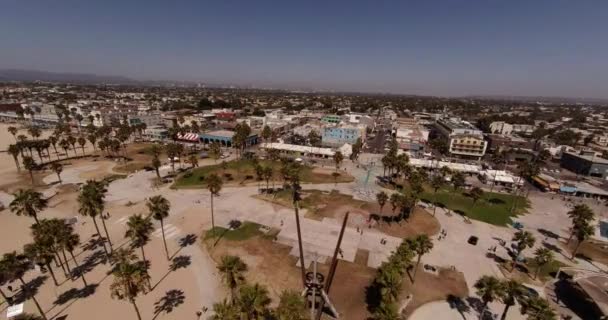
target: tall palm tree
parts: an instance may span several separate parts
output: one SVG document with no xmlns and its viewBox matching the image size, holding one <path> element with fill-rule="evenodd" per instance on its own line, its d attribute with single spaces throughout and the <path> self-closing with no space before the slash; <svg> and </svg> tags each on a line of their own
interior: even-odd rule
<svg viewBox="0 0 608 320">
<path fill-rule="evenodd" d="M 383 191 L 380 192 L 376 194 L 376 199 L 380 208 L 380 215 L 382 215 L 383 208 L 388 200 L 388 195 Z"/>
<path fill-rule="evenodd" d="M 414 282 L 416 277 L 417 271 L 423 255 L 431 251 L 433 247 L 433 242 L 426 234 L 422 234 L 415 238 L 412 244 L 412 249 L 416 252 L 417 256 L 417 261 L 416 266 L 414 270 L 413 281 Z"/>
<path fill-rule="evenodd" d="M 27 295 L 25 296 L 30 297 L 35 304 L 41 316 L 45 320 L 47 320 L 46 316 L 44 312 L 33 293 L 31 295 L 28 291 L 28 287 L 23 278 L 24 276 L 31 267 L 31 263 L 25 255 L 15 252 L 11 252 L 3 255 L 2 259 L 0 261 L 0 270 L 4 270 L 9 278 L 9 279 L 18 280 L 22 283 L 22 291 Z"/>
<path fill-rule="evenodd" d="M 150 240 L 150 236 L 154 229 L 153 225 L 149 217 L 144 217 L 138 213 L 134 215 L 130 216 L 127 222 L 127 230 L 125 234 L 125 237 L 129 238 L 133 247 L 140 248 L 143 262 L 147 265 L 147 262 L 145 254 L 144 247 Z"/>
<path fill-rule="evenodd" d="M 482 309 L 480 313 L 480 319 L 482 319 L 484 314 L 487 309 L 488 304 L 501 296 L 503 289 L 501 282 L 496 277 L 490 276 L 485 275 L 478 279 L 474 286 L 477 289 L 476 294 L 482 299 L 483 305 Z"/>
<path fill-rule="evenodd" d="M 80 136 L 81 137 L 78 137 L 77 141 L 81 148 L 83 156 L 85 153 L 85 148 L 84 148 L 86 144 L 86 139 L 84 137 Z"/>
<path fill-rule="evenodd" d="M 433 215 L 434 217 L 436 213 L 437 201 L 437 194 L 438 190 L 442 188 L 445 184 L 445 176 L 440 172 L 439 172 L 432 177 L 430 183 L 432 188 L 434 192 L 433 194 L 434 198 L 433 209 Z"/>
<path fill-rule="evenodd" d="M 58 143 L 58 137 L 54 135 L 52 135 L 48 137 L 48 141 L 53 147 L 55 153 L 57 157 L 57 159 L 59 159 L 59 155 L 57 151 L 56 147 Z M 50 151 L 49 153 L 49 159 L 50 157 Z"/>
<path fill-rule="evenodd" d="M 14 198 L 9 205 L 11 212 L 15 213 L 18 216 L 26 216 L 34 218 L 37 225 L 39 222 L 38 217 L 38 213 L 42 211 L 46 208 L 48 204 L 48 200 L 44 198 L 41 193 L 30 189 L 25 190 L 19 189 L 17 193 L 13 194 Z"/>
<path fill-rule="evenodd" d="M 36 169 L 37 165 L 37 164 L 33 158 L 29 156 L 24 156 L 22 160 L 23 162 L 23 167 L 29 172 L 31 180 L 32 185 L 34 185 L 35 181 L 34 180 L 33 171 Z"/>
<path fill-rule="evenodd" d="M 191 165 L 191 167 L 192 169 L 196 167 L 198 167 L 198 156 L 195 154 L 193 154 L 189 156 L 188 161 Z"/>
<path fill-rule="evenodd" d="M 164 227 L 164 220 L 168 217 L 170 209 L 170 203 L 167 199 L 160 195 L 158 195 L 149 198 L 146 204 L 148 208 L 150 214 L 154 219 L 159 221 L 161 225 L 161 229 L 164 246 L 166 254 L 167 260 L 171 260 L 170 259 L 168 248 L 166 243 Z"/>
<path fill-rule="evenodd" d="M 16 166 L 18 171 L 20 171 L 19 157 L 18 159 L 18 157 L 21 151 L 19 147 L 15 144 L 10 144 L 7 150 L 8 153 L 12 155 Z"/>
<path fill-rule="evenodd" d="M 501 316 L 501 320 L 505 320 L 510 307 L 514 306 L 516 302 L 523 297 L 525 292 L 523 286 L 518 281 L 514 280 L 506 280 L 502 282 L 502 289 L 500 292 L 500 298 L 503 303 L 505 307 Z"/>
<path fill-rule="evenodd" d="M 79 274 L 85 287 L 89 286 L 84 276 L 84 272 L 81 269 L 77 260 L 74 254 L 74 250 L 80 245 L 80 237 L 74 230 L 72 226 L 65 223 L 63 223 L 60 228 L 60 230 L 58 233 L 58 242 L 63 250 L 67 251 L 70 255 L 75 266 L 74 270 L 75 270 L 78 276 Z M 64 252 L 64 257 L 67 265 L 67 259 Z"/>
<path fill-rule="evenodd" d="M 152 159 L 151 162 L 152 167 L 154 168 L 158 179 L 160 180 L 161 178 L 160 174 L 159 169 L 161 166 L 161 162 L 158 156 L 158 155 L 154 154 Z"/>
<path fill-rule="evenodd" d="M 236 290 L 240 284 L 244 282 L 244 275 L 243 273 L 247 271 L 247 265 L 237 256 L 223 256 L 220 263 L 217 267 L 219 271 L 222 275 L 226 285 L 231 291 L 232 300 L 233 304 L 236 300 Z"/>
<path fill-rule="evenodd" d="M 239 293 L 239 303 L 242 314 L 246 315 L 246 319 L 251 320 L 259 319 L 268 314 L 271 301 L 267 288 L 264 286 L 257 283 L 253 285 L 245 285 L 240 288 Z"/>
<path fill-rule="evenodd" d="M 61 175 L 62 170 L 63 172 L 63 165 L 57 162 L 55 162 L 51 164 L 51 168 L 57 175 L 59 183 L 62 184 Z"/>
<path fill-rule="evenodd" d="M 572 239 L 576 232 L 577 228 L 584 225 L 589 224 L 595 219 L 595 214 L 590 207 L 585 204 L 580 204 L 582 205 L 577 205 L 571 210 L 567 213 L 570 218 L 572 222 L 572 227 L 571 233 L 568 239 L 568 243 L 570 243 Z"/>
<path fill-rule="evenodd" d="M 536 265 L 536 269 L 534 277 L 536 280 L 542 268 L 547 265 L 551 263 L 554 259 L 553 252 L 547 248 L 542 247 L 544 248 L 538 248 L 535 252 L 535 254 L 534 261 Z"/>
<path fill-rule="evenodd" d="M 139 309 L 136 303 L 136 299 L 139 294 L 144 294 L 150 291 L 150 277 L 147 271 L 147 267 L 141 263 L 132 263 L 125 262 L 117 264 L 117 265 L 112 273 L 114 277 L 112 284 L 110 286 L 111 297 L 121 300 L 126 300 L 131 303 L 135 310 L 138 320 L 142 319 Z"/>
<path fill-rule="evenodd" d="M 385 301 L 381 301 L 379 306 L 376 309 L 373 314 L 372 320 L 397 320 L 401 319 L 401 318 L 395 305 L 395 303 Z"/>
<path fill-rule="evenodd" d="M 241 320 L 239 309 L 237 305 L 227 301 L 226 299 L 221 301 L 213 304 L 213 308 L 214 314 L 208 319 L 213 320 Z"/>
<path fill-rule="evenodd" d="M 213 204 L 214 196 L 218 196 L 222 188 L 223 182 L 221 178 L 216 174 L 211 174 L 206 178 L 207 188 L 210 193 L 211 220 L 212 222 L 212 235 L 215 239 L 215 235 L 216 229 L 215 231 L 214 214 L 214 206 Z"/>
<path fill-rule="evenodd" d="M 514 234 L 512 241 L 516 242 L 516 246 L 515 249 L 516 253 L 513 258 L 512 270 L 514 270 L 518 259 L 523 251 L 527 248 L 531 248 L 534 246 L 535 240 L 534 236 L 530 232 L 521 230 Z"/>
<path fill-rule="evenodd" d="M 339 151 L 336 151 L 334 154 L 333 159 L 335 164 L 336 170 L 337 171 L 340 169 L 340 165 L 344 159 L 344 158 L 343 154 Z"/>
<path fill-rule="evenodd" d="M 16 136 L 18 132 L 18 129 L 16 127 L 10 126 L 7 129 L 7 131 L 14 137 L 15 141 L 17 141 L 17 137 Z"/>
<path fill-rule="evenodd" d="M 26 244 L 23 249 L 25 256 L 31 261 L 36 264 L 41 266 L 45 266 L 51 275 L 55 286 L 59 286 L 56 276 L 51 266 L 54 256 L 53 252 L 45 244 L 41 243 L 33 242 L 35 243 Z"/>
<path fill-rule="evenodd" d="M 78 210 L 81 215 L 90 217 L 93 221 L 98 237 L 103 238 L 99 229 L 96 219 L 103 211 L 104 205 L 102 188 L 99 186 L 97 181 L 93 180 L 88 180 L 84 186 L 82 187 L 77 199 L 79 206 L 79 210 Z M 104 252 L 108 253 L 104 244 Z"/>
<path fill-rule="evenodd" d="M 276 309 L 276 316 L 277 320 L 303 320 L 307 319 L 306 310 L 306 303 L 302 297 L 300 293 L 292 290 L 286 290 L 281 293 L 280 298 L 279 304 Z"/>
<path fill-rule="evenodd" d="M 387 263 L 377 270 L 377 274 L 374 282 L 380 289 L 380 294 L 383 301 L 391 302 L 391 303 L 397 300 L 401 291 L 401 285 L 403 281 L 403 277 L 400 268 L 399 268 L 392 264 Z"/>
<path fill-rule="evenodd" d="M 60 226 L 66 223 L 62 220 L 54 218 L 55 219 L 43 219 L 37 224 L 35 224 L 30 227 L 34 242 L 48 249 L 54 256 L 56 266 L 61 267 L 67 278 L 68 273 L 65 268 L 65 264 L 59 255 L 60 244 L 58 242 L 58 238 Z"/>
<path fill-rule="evenodd" d="M 594 234 L 594 229 L 591 225 L 587 224 L 584 224 L 577 227 L 575 234 L 576 240 L 577 238 L 577 243 L 572 253 L 571 260 L 573 260 L 576 256 L 581 244 L 588 239 Z"/>
</svg>

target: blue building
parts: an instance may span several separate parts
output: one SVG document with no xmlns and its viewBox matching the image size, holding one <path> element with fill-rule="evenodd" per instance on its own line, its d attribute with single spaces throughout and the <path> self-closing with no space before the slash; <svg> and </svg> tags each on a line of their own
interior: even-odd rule
<svg viewBox="0 0 608 320">
<path fill-rule="evenodd" d="M 322 134 L 322 144 L 326 146 L 339 147 L 347 143 L 352 145 L 352 144 L 356 143 L 357 139 L 362 138 L 362 130 L 356 127 L 324 127 Z"/>
<path fill-rule="evenodd" d="M 199 135 L 201 142 L 208 144 L 215 142 L 219 142 L 221 146 L 228 147 L 232 147 L 233 141 L 233 137 L 236 132 L 225 130 L 219 130 L 217 131 L 212 131 L 204 133 Z M 246 142 L 246 147 L 251 146 L 257 144 L 259 139 L 257 134 L 251 134 L 248 138 Z"/>
</svg>

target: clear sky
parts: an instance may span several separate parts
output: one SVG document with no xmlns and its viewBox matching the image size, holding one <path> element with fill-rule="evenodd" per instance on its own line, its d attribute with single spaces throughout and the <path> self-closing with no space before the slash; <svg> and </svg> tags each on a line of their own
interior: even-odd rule
<svg viewBox="0 0 608 320">
<path fill-rule="evenodd" d="M 398 1 L 318 0 L 295 1 L 285 0 L 144 1 L 124 0 L 3 0 L 0 4 L 0 68 L 12 68 L 119 75 L 140 79 L 202 81 L 264 86 L 443 95 L 472 95 L 477 94 L 532 95 L 608 98 L 608 0 L 402 0 Z"/>
</svg>

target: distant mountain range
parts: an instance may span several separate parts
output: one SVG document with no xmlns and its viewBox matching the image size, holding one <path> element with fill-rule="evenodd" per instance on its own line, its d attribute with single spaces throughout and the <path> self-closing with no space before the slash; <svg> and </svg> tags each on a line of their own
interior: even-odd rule
<svg viewBox="0 0 608 320">
<path fill-rule="evenodd" d="M 16 81 L 31 82 L 35 81 L 50 82 L 59 82 L 85 84 L 137 84 L 139 81 L 120 76 L 106 76 L 93 74 L 79 73 L 61 73 L 32 70 L 10 69 L 0 69 L 0 81 Z"/>
<path fill-rule="evenodd" d="M 18 81 L 23 82 L 32 82 L 36 81 L 81 84 L 99 84 L 132 85 L 167 86 L 190 86 L 197 85 L 197 82 L 187 81 L 149 80 L 137 80 L 122 76 L 111 76 L 83 73 L 71 73 L 51 72 L 35 70 L 11 69 L 0 69 L 0 82 Z M 474 95 L 459 98 L 500 100 L 511 101 L 548 103 L 562 103 L 573 104 L 577 103 L 590 104 L 608 105 L 608 99 L 556 97 L 511 96 L 499 95 Z M 244 86 L 224 84 L 207 84 L 207 87 L 226 88 L 261 89 L 255 86 Z M 331 90 L 299 90 L 286 88 L 282 89 L 275 88 L 275 90 L 293 90 L 305 92 L 327 92 L 338 93 Z M 373 93 L 369 92 L 368 94 L 382 94 L 380 93 Z"/>
</svg>

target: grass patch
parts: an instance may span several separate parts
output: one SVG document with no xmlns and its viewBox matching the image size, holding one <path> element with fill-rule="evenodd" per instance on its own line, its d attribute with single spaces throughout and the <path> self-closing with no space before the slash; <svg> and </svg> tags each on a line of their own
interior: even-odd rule
<svg viewBox="0 0 608 320">
<path fill-rule="evenodd" d="M 240 184 L 258 182 L 265 188 L 265 181 L 258 181 L 255 171 L 255 162 L 251 160 L 242 159 L 226 162 L 224 166 L 220 163 L 208 166 L 197 168 L 182 175 L 177 179 L 173 186 L 177 188 L 201 188 L 205 187 L 205 178 L 209 175 L 214 173 L 218 175 L 223 179 L 224 183 L 229 183 Z M 309 166 L 303 166 L 301 172 L 300 178 L 302 183 L 319 183 L 350 182 L 355 179 L 348 174 L 343 172 L 335 179 L 330 172 L 322 172 Z M 263 166 L 269 166 L 273 168 L 273 177 L 270 181 L 278 182 L 282 182 L 280 171 L 282 165 L 280 161 L 258 160 L 258 163 Z"/>
<path fill-rule="evenodd" d="M 210 229 L 205 232 L 204 240 L 213 239 L 215 233 L 215 237 L 231 241 L 243 241 L 259 235 L 264 235 L 260 230 L 261 225 L 248 221 L 241 224 L 239 228 L 235 229 L 229 229 L 221 227 L 217 227 Z"/>
<path fill-rule="evenodd" d="M 436 195 L 431 191 L 425 191 L 420 198 L 431 203 L 436 202 L 453 211 L 469 218 L 500 226 L 508 225 L 512 223 L 512 218 L 520 214 L 524 214 L 529 206 L 528 200 L 521 196 L 516 196 L 508 194 L 485 192 L 482 198 L 475 203 L 472 198 L 466 195 L 466 192 L 455 190 L 451 188 L 439 190 Z"/>
<path fill-rule="evenodd" d="M 555 259 L 546 265 L 541 268 L 538 275 L 538 279 L 544 282 L 545 281 L 554 278 L 560 268 L 569 266 Z M 537 273 L 537 262 L 533 259 L 528 259 L 526 266 L 528 269 L 532 278 Z"/>
</svg>

